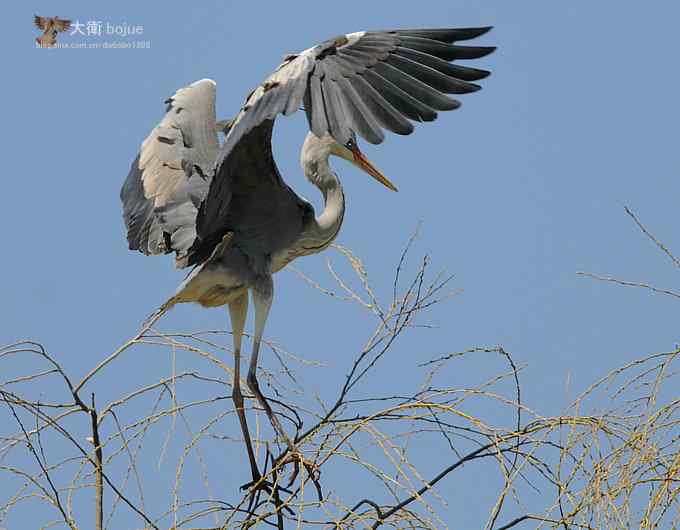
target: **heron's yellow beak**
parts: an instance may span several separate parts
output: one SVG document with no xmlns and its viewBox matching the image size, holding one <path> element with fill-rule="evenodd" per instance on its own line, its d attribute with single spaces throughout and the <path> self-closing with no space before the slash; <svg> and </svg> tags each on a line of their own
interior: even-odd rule
<svg viewBox="0 0 680 530">
<path fill-rule="evenodd" d="M 395 185 L 376 168 L 365 156 L 359 149 L 355 142 L 351 150 L 354 160 L 354 164 L 356 165 L 390 190 L 397 192 L 398 190 Z"/>
</svg>

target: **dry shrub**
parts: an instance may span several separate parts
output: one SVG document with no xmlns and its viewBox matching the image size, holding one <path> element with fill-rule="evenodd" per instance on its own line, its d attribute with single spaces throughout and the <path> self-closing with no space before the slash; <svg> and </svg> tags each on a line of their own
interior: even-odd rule
<svg viewBox="0 0 680 530">
<path fill-rule="evenodd" d="M 399 353 L 398 338 L 415 327 L 426 327 L 425 314 L 451 295 L 448 276 L 431 273 L 427 256 L 414 268 L 406 263 L 412 239 L 398 262 L 387 303 L 379 299 L 360 260 L 344 247 L 334 247 L 353 277 L 342 275 L 328 262 L 335 287 L 328 289 L 298 271 L 305 281 L 328 296 L 347 300 L 373 318 L 375 326 L 330 400 L 306 395 L 295 371 L 315 364 L 268 343 L 281 365 L 275 372 L 261 371 L 276 409 L 315 472 L 295 474 L 280 462 L 288 450 L 271 437 L 252 396 L 247 396 L 249 415 L 257 415 L 254 439 L 272 489 L 252 494 L 238 490 L 238 479 L 224 476 L 215 460 L 244 456 L 241 439 L 228 433 L 239 432 L 231 403 L 230 338 L 222 331 L 188 333 L 162 332 L 155 328 L 158 314 L 138 333 L 76 383 L 40 344 L 24 341 L 0 348 L 2 424 L 0 454 L 3 491 L 12 491 L 0 501 L 0 523 L 45 515 L 44 527 L 97 528 L 150 528 L 204 529 L 265 527 L 284 528 L 446 528 L 439 515 L 447 502 L 437 494 L 439 481 L 453 481 L 472 465 L 495 477 L 497 487 L 481 527 L 501 529 L 528 523 L 536 527 L 588 528 L 669 528 L 678 526 L 680 475 L 677 366 L 679 350 L 653 354 L 612 371 L 587 389 L 559 416 L 547 418 L 521 401 L 520 369 L 503 347 L 475 348 L 445 355 L 420 364 L 418 390 L 391 389 L 392 394 L 371 395 L 361 383 L 380 376 L 380 366 Z M 133 355 L 170 358 L 171 373 L 148 373 L 149 381 L 121 395 L 109 396 L 116 388 L 107 377 L 112 366 Z M 481 382 L 468 388 L 452 387 L 450 374 L 471 356 L 487 356 L 497 371 L 481 374 Z M 431 472 L 432 459 L 423 454 L 423 447 L 437 447 L 440 469 Z M 163 489 L 150 462 L 175 477 Z M 176 369 L 178 356 L 184 361 L 195 357 L 191 371 Z M 333 476 L 354 476 L 349 487 Z M 414 272 L 404 281 L 407 268 Z"/>
</svg>

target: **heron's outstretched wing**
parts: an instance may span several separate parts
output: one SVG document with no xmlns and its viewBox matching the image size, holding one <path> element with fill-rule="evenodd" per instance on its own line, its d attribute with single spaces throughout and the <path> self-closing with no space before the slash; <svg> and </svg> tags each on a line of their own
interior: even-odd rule
<svg viewBox="0 0 680 530">
<path fill-rule="evenodd" d="M 432 121 L 437 117 L 437 110 L 451 110 L 460 106 L 459 102 L 446 96 L 476 91 L 481 87 L 471 82 L 487 77 L 488 71 L 452 64 L 448 61 L 480 58 L 494 51 L 496 47 L 478 46 L 461 46 L 452 43 L 478 37 L 489 31 L 490 27 L 476 28 L 402 30 L 351 33 L 328 40 L 297 55 L 289 55 L 275 72 L 250 94 L 235 121 L 234 125 L 221 153 L 223 158 L 245 133 L 266 119 L 274 119 L 279 112 L 288 115 L 298 110 L 303 102 L 311 130 L 319 137 L 328 132 L 342 145 L 350 139 L 350 129 L 375 145 L 383 141 L 383 128 L 399 134 L 409 134 L 414 129 L 409 121 Z"/>
<path fill-rule="evenodd" d="M 203 79 L 179 90 L 165 102 L 168 104 L 165 116 L 144 141 L 121 190 L 121 197 L 129 247 L 145 254 L 161 254 L 175 251 L 179 260 L 193 244 L 196 231 L 195 224 L 198 207 L 207 193 L 219 147 L 216 130 L 215 107 L 215 83 L 211 80 Z"/>
<path fill-rule="evenodd" d="M 410 121 L 433 121 L 439 110 L 451 110 L 460 106 L 459 101 L 446 97 L 446 93 L 459 94 L 476 91 L 481 87 L 473 82 L 488 76 L 488 71 L 449 63 L 454 60 L 480 58 L 492 52 L 494 47 L 457 45 L 452 43 L 471 39 L 485 34 L 490 27 L 477 28 L 425 29 L 361 32 L 342 35 L 324 42 L 299 54 L 287 56 L 277 70 L 250 94 L 235 119 L 217 158 L 215 176 L 197 217 L 197 238 L 189 257 L 189 263 L 198 261 L 192 255 L 199 247 L 216 243 L 226 231 L 235 229 L 227 224 L 234 221 L 230 212 L 236 177 L 243 192 L 239 195 L 242 203 L 257 204 L 258 196 L 247 191 L 263 184 L 254 181 L 267 178 L 273 187 L 285 188 L 275 169 L 261 173 L 244 171 L 242 151 L 247 150 L 271 153 L 270 134 L 257 133 L 260 128 L 270 128 L 270 123 L 279 114 L 289 115 L 298 110 L 303 103 L 311 131 L 320 137 L 329 132 L 339 143 L 345 144 L 355 132 L 376 145 L 384 140 L 384 128 L 399 134 L 411 134 L 413 127 Z"/>
</svg>

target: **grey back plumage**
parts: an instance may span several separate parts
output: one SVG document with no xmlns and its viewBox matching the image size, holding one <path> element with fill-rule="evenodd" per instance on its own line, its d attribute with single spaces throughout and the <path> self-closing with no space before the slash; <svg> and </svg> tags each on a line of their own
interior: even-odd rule
<svg viewBox="0 0 680 530">
<path fill-rule="evenodd" d="M 189 251 L 185 265 L 201 263 L 207 258 L 226 232 L 234 232 L 232 244 L 237 246 L 258 264 L 270 259 L 272 255 L 290 246 L 300 234 L 306 222 L 313 220 L 314 212 L 312 206 L 300 197 L 283 181 L 273 158 L 271 140 L 274 120 L 265 120 L 246 134 L 218 163 L 216 174 L 212 181 L 210 195 L 201 204 L 196 223 L 198 237 Z"/>
</svg>

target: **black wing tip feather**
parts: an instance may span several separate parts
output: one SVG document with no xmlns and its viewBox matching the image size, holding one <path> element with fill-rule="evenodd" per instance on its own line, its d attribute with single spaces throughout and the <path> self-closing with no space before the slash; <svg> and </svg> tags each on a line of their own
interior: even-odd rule
<svg viewBox="0 0 680 530">
<path fill-rule="evenodd" d="M 470 58 L 476 59 L 484 57 L 489 55 L 497 50 L 497 46 L 477 46 L 479 47 L 474 47 L 474 48 L 479 55 L 475 55 L 475 56 Z"/>
<path fill-rule="evenodd" d="M 418 29 L 414 28 L 395 30 L 392 32 L 399 35 L 408 36 L 417 36 L 443 42 L 450 43 L 458 41 L 469 40 L 485 35 L 493 29 L 493 26 L 482 26 L 480 27 L 448 28 L 426 28 Z"/>
<path fill-rule="evenodd" d="M 482 69 L 469 69 L 474 71 L 474 76 L 478 76 L 473 79 L 475 81 L 482 80 L 490 76 L 491 75 L 491 71 Z"/>
</svg>

